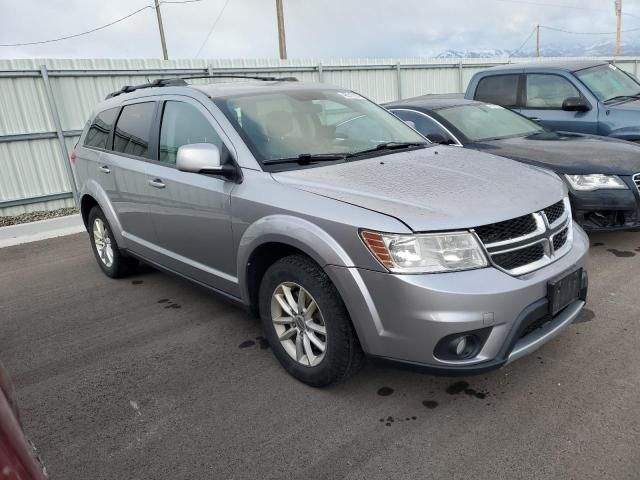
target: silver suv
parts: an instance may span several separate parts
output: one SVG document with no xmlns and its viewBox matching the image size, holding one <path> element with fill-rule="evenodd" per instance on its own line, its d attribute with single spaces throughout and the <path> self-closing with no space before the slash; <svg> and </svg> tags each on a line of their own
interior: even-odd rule
<svg viewBox="0 0 640 480">
<path fill-rule="evenodd" d="M 85 128 L 74 155 L 81 186 L 81 210 L 99 266 L 110 278 L 128 275 L 139 260 L 198 283 L 246 307 L 260 316 L 265 334 L 277 358 L 290 374 L 309 385 L 323 386 L 350 375 L 369 357 L 430 372 L 472 374 L 499 367 L 536 349 L 572 322 L 586 303 L 588 238 L 572 220 L 565 186 L 553 173 L 482 153 L 431 144 L 408 125 L 364 97 L 343 88 L 278 79 L 238 81 L 193 85 L 182 79 L 167 79 L 116 91 L 100 104 Z"/>
</svg>

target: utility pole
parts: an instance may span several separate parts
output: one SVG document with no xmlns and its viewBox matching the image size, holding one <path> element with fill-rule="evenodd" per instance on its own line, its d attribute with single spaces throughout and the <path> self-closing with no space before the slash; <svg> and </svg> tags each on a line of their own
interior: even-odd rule
<svg viewBox="0 0 640 480">
<path fill-rule="evenodd" d="M 540 27 L 539 23 L 536 27 L 536 56 L 539 57 L 540 57 Z"/>
<path fill-rule="evenodd" d="M 155 0 L 155 7 L 156 11 L 159 30 L 164 60 L 168 60 L 168 56 L 165 38 L 162 20 L 160 8 L 159 0 Z"/>
<path fill-rule="evenodd" d="M 615 0 L 616 21 L 617 25 L 616 36 L 616 46 L 615 55 L 618 56 L 621 54 L 621 34 L 622 12 L 622 0 Z"/>
<path fill-rule="evenodd" d="M 278 27 L 279 49 L 280 59 L 284 60 L 287 59 L 286 45 L 285 30 L 284 22 L 283 5 L 282 0 L 276 0 L 277 22 Z"/>
</svg>

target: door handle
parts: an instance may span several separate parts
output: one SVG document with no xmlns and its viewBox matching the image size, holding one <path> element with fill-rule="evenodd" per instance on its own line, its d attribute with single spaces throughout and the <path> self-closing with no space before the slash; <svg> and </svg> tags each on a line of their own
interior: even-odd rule
<svg viewBox="0 0 640 480">
<path fill-rule="evenodd" d="M 541 119 L 538 117 L 527 117 L 531 120 L 535 122 L 539 122 Z"/>
<path fill-rule="evenodd" d="M 157 179 L 149 180 L 148 179 L 148 184 L 153 187 L 161 189 L 166 187 L 165 183 L 160 179 L 156 178 Z"/>
<path fill-rule="evenodd" d="M 103 165 L 99 167 L 99 170 L 103 172 L 104 173 L 109 174 L 111 171 L 109 167 L 105 165 Z"/>
</svg>

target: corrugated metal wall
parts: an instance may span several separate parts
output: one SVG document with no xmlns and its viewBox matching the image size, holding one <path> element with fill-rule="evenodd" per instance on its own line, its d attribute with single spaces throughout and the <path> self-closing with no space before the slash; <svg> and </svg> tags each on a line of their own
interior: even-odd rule
<svg viewBox="0 0 640 480">
<path fill-rule="evenodd" d="M 347 58 L 326 60 L 303 59 L 286 61 L 262 59 L 224 60 L 177 60 L 173 61 L 96 59 L 76 60 L 0 60 L 0 216 L 72 206 L 72 188 L 67 169 L 68 159 L 59 141 L 53 102 L 57 110 L 67 152 L 71 152 L 78 135 L 95 105 L 108 93 L 128 84 L 142 83 L 163 76 L 179 74 L 203 74 L 209 72 L 294 76 L 301 80 L 326 82 L 354 90 L 378 102 L 383 102 L 430 93 L 448 93 L 464 91 L 472 75 L 488 66 L 509 62 L 506 58 L 453 60 L 449 59 L 353 59 Z M 619 67 L 637 75 L 639 58 L 616 59 Z M 52 91 L 50 96 L 40 69 L 45 65 Z M 534 60 L 517 58 L 511 61 Z"/>
</svg>

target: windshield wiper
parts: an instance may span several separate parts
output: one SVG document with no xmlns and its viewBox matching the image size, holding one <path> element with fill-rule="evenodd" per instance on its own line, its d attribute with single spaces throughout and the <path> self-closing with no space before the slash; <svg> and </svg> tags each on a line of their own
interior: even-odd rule
<svg viewBox="0 0 640 480">
<path fill-rule="evenodd" d="M 301 154 L 296 157 L 291 157 L 263 160 L 262 165 L 268 165 L 292 163 L 296 163 L 304 165 L 317 162 L 332 161 L 344 160 L 347 156 L 344 154 L 316 154 L 304 153 L 306 154 Z"/>
<path fill-rule="evenodd" d="M 347 158 L 351 158 L 381 151 L 386 150 L 393 150 L 430 145 L 425 142 L 385 142 L 378 144 L 375 148 L 367 149 L 362 151 L 356 152 L 351 153 L 346 155 Z"/>
<path fill-rule="evenodd" d="M 640 99 L 640 91 L 639 93 L 632 95 L 622 95 L 613 97 L 608 99 L 603 102 L 607 103 L 620 100 L 635 99 Z"/>
</svg>

